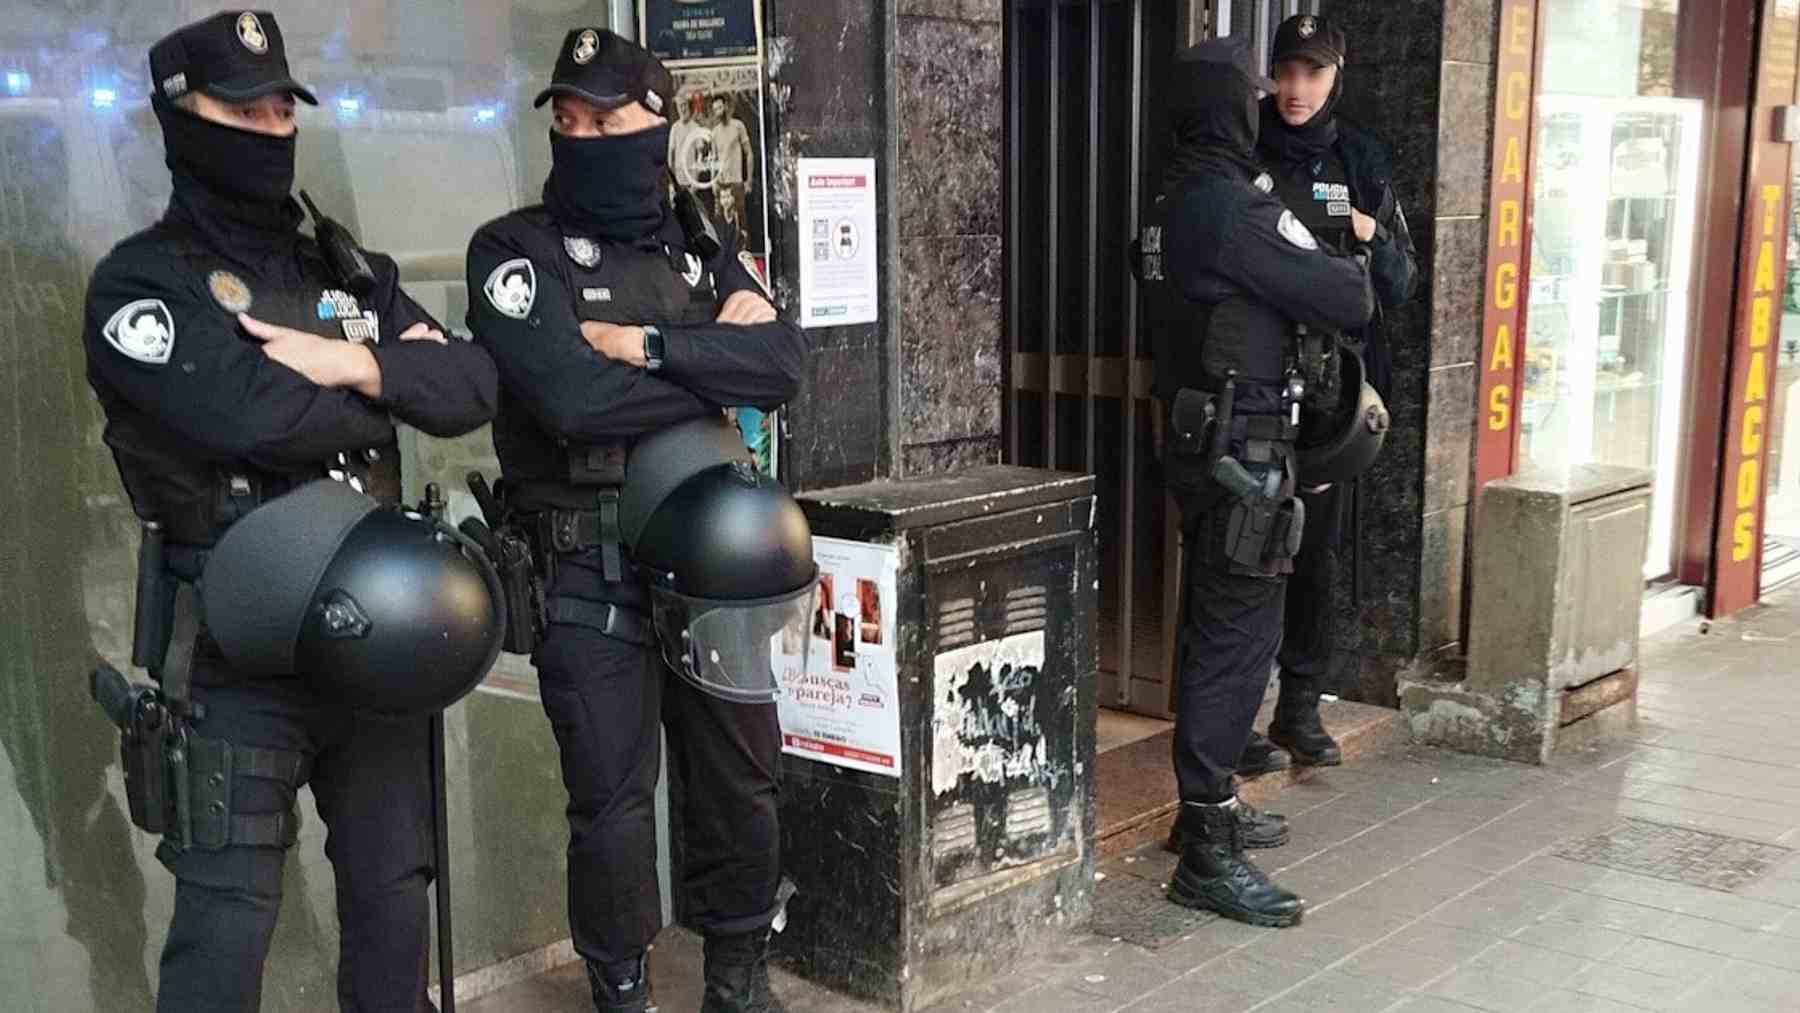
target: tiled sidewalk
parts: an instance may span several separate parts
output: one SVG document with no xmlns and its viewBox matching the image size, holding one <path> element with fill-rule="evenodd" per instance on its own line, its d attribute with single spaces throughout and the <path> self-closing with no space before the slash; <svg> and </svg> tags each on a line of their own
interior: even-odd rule
<svg viewBox="0 0 1800 1013">
<path fill-rule="evenodd" d="M 1421 749 L 1324 773 L 1281 796 L 1296 831 L 1288 847 L 1260 854 L 1263 867 L 1310 902 L 1305 924 L 1290 930 L 1262 930 L 1173 909 L 1158 898 L 1174 859 L 1150 847 L 1106 864 L 1095 934 L 1004 980 L 941 1004 L 932 1013 L 1097 1011 L 1298 1013 L 1319 1010 L 1424 1013 L 1688 1010 L 1800 1012 L 1800 853 L 1800 749 L 1793 748 L 1800 719 L 1800 594 L 1790 590 L 1744 620 L 1670 633 L 1645 644 L 1640 727 L 1626 737 L 1578 751 L 1549 768 L 1530 768 Z"/>
<path fill-rule="evenodd" d="M 1533 768 L 1416 749 L 1319 774 L 1284 791 L 1277 806 L 1294 820 L 1293 842 L 1258 856 L 1263 867 L 1310 902 L 1304 925 L 1288 930 L 1257 929 L 1176 908 L 1160 898 L 1174 859 L 1150 846 L 1104 864 L 1094 934 L 1071 942 L 1016 973 L 941 1003 L 930 1013 L 1117 1013 L 1313 1013 L 1317 1011 L 1612 1013 L 1645 1010 L 1800 1012 L 1800 685 L 1800 591 L 1787 591 L 1742 620 L 1671 632 L 1644 645 L 1640 726 L 1629 735 L 1563 756 L 1554 767 Z M 461 1008 L 476 1012 L 585 1009 L 580 972 L 569 968 Z M 697 976 L 696 947 L 679 935 L 657 952 L 664 1010 L 694 1009 L 685 979 Z M 777 975 L 796 1013 L 863 1007 Z"/>
</svg>

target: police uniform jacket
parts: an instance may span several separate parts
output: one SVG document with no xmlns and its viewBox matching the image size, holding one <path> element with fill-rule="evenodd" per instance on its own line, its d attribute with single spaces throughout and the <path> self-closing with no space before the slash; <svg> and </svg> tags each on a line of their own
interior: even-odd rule
<svg viewBox="0 0 1800 1013">
<path fill-rule="evenodd" d="M 733 292 L 767 293 L 732 228 L 720 228 L 720 251 L 708 261 L 693 253 L 673 213 L 665 214 L 661 226 L 637 241 L 604 240 L 567 229 L 540 203 L 486 223 L 472 238 L 467 263 L 470 304 L 467 324 L 498 365 L 503 390 L 493 437 L 505 480 L 515 495 L 531 490 L 548 499 L 525 508 L 592 504 L 579 496 L 558 504 L 556 488 L 580 486 L 585 456 L 596 447 L 616 448 L 638 437 L 733 405 L 773 409 L 797 393 L 803 362 L 803 339 L 799 328 L 787 320 L 748 326 L 715 323 L 720 307 Z M 585 321 L 656 326 L 664 336 L 663 362 L 653 370 L 610 360 L 587 345 L 579 326 Z"/>
<path fill-rule="evenodd" d="M 1386 393 L 1391 372 L 1391 357 L 1382 332 L 1382 312 L 1402 305 L 1416 293 L 1418 275 L 1417 257 L 1405 215 L 1394 189 L 1389 158 L 1378 140 L 1343 117 L 1335 117 L 1334 139 L 1317 150 L 1297 150 L 1280 142 L 1281 122 L 1269 98 L 1266 102 L 1259 151 L 1274 183 L 1274 193 L 1323 243 L 1337 250 L 1350 250 L 1356 245 L 1351 226 L 1351 207 L 1371 216 L 1377 224 L 1374 238 L 1368 243 L 1370 279 L 1378 302 L 1375 318 L 1366 326 L 1346 332 L 1347 337 L 1364 343 L 1364 356 L 1376 388 Z"/>
<path fill-rule="evenodd" d="M 1199 174 L 1178 182 L 1158 197 L 1150 216 L 1151 228 L 1160 230 L 1162 284 L 1153 287 L 1150 323 L 1158 335 L 1160 395 L 1170 397 L 1179 386 L 1218 391 L 1228 370 L 1239 376 L 1238 410 L 1251 413 L 1272 413 L 1280 409 L 1280 392 L 1296 322 L 1329 332 L 1358 328 L 1367 322 L 1375 306 L 1364 255 L 1342 255 L 1323 246 L 1292 212 L 1268 192 L 1268 179 L 1245 172 Z"/>
<path fill-rule="evenodd" d="M 399 288 L 397 265 L 388 256 L 369 255 L 378 283 L 365 299 L 344 292 L 313 240 L 297 232 L 302 213 L 291 200 L 278 207 L 252 206 L 198 188 L 179 186 L 168 212 L 156 225 L 121 242 L 97 265 L 87 293 L 84 335 L 89 380 L 107 416 L 105 435 L 137 514 L 163 522 L 172 542 L 209 546 L 235 518 L 262 500 L 329 473 L 360 480 L 372 494 L 392 503 L 399 495 L 396 419 L 440 438 L 465 434 L 490 420 L 497 402 L 497 371 L 485 351 L 466 341 L 400 341 L 398 335 L 416 323 L 443 328 Z M 351 390 L 323 388 L 265 354 L 260 341 L 244 333 L 235 316 L 240 310 L 269 323 L 367 345 L 381 368 L 381 397 L 373 401 Z"/>
</svg>

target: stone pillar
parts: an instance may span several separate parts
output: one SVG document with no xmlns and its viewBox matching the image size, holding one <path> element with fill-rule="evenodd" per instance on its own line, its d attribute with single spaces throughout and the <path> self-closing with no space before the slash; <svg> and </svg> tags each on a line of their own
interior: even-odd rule
<svg viewBox="0 0 1800 1013">
<path fill-rule="evenodd" d="M 1385 333 L 1393 351 L 1394 379 L 1389 405 L 1395 425 L 1381 459 L 1362 484 L 1361 599 L 1353 601 L 1352 555 L 1345 551 L 1339 598 L 1344 666 L 1336 679 L 1341 692 L 1351 698 L 1394 707 L 1398 673 L 1458 655 L 1466 560 L 1465 542 L 1471 497 L 1471 462 L 1485 254 L 1487 174 L 1492 123 L 1492 62 L 1498 4 L 1490 0 L 1329 0 L 1321 11 L 1346 30 L 1349 52 L 1342 115 L 1381 138 L 1393 158 L 1394 184 L 1417 247 L 1421 272 L 1418 293 L 1409 304 L 1387 314 Z"/>
<path fill-rule="evenodd" d="M 787 477 L 794 488 L 809 489 L 945 471 L 998 461 L 1000 444 L 1002 61 L 1000 0 L 768 0 L 772 227 L 777 255 L 773 264 L 778 298 L 789 309 L 798 304 L 798 234 L 795 218 L 795 175 L 800 157 L 876 157 L 881 202 L 882 318 L 877 324 L 809 330 L 809 373 L 804 392 L 788 409 Z"/>
<path fill-rule="evenodd" d="M 900 367 L 900 458 L 897 478 L 999 461 L 1001 425 L 1002 174 L 1003 122 L 1002 0 L 899 0 L 893 65 L 898 163 L 896 182 Z"/>
</svg>

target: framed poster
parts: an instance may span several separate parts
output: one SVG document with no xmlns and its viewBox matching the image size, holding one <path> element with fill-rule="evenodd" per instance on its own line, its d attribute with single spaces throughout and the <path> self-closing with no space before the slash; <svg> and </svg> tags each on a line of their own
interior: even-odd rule
<svg viewBox="0 0 1800 1013">
<path fill-rule="evenodd" d="M 667 62 L 712 61 L 758 56 L 760 51 L 760 0 L 640 0 L 639 39 L 658 57 Z"/>
<path fill-rule="evenodd" d="M 716 224 L 732 226 L 740 235 L 740 249 L 755 256 L 765 281 L 769 276 L 767 269 L 768 231 L 765 200 L 766 150 L 760 67 L 753 62 L 732 65 L 675 69 L 676 94 L 670 133 L 669 164 L 678 185 L 696 195 Z"/>
</svg>

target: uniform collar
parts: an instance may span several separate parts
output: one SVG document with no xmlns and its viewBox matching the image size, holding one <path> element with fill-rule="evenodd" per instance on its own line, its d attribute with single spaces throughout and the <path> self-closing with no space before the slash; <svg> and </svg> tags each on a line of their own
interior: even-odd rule
<svg viewBox="0 0 1800 1013">
<path fill-rule="evenodd" d="M 217 193 L 198 181 L 176 172 L 173 193 L 164 220 L 196 232 L 214 252 L 245 266 L 297 250 L 302 238 L 298 230 L 305 214 L 291 197 L 275 203 L 249 201 Z"/>
<path fill-rule="evenodd" d="M 597 236 L 560 219 L 545 204 L 545 209 L 563 237 L 573 239 L 585 239 L 602 246 L 625 247 L 650 251 L 659 251 L 665 248 L 686 251 L 689 244 L 676 217 L 666 207 L 662 222 L 652 232 L 637 240 L 621 240 Z"/>
</svg>

